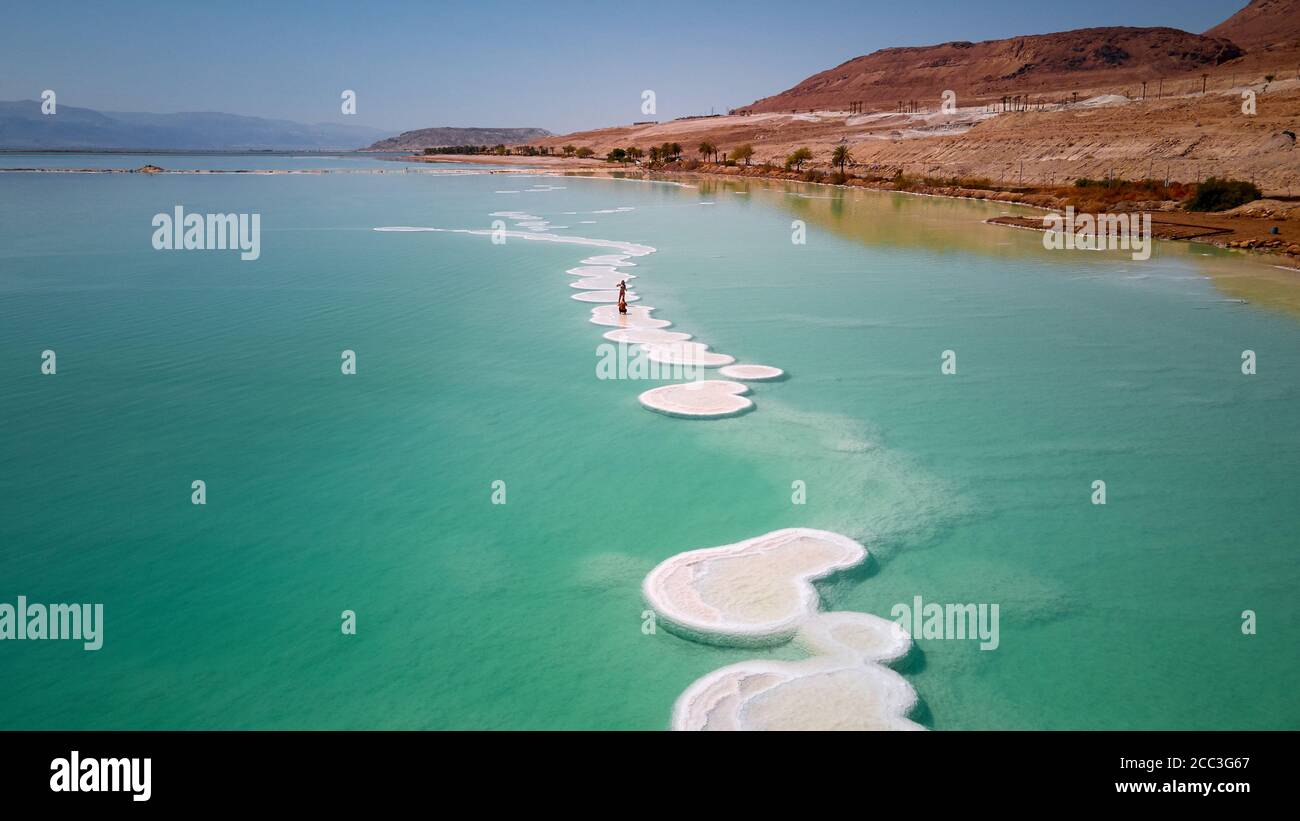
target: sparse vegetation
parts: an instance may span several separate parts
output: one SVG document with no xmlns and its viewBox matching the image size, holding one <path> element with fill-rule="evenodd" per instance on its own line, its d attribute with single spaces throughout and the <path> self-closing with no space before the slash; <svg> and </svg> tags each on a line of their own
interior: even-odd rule
<svg viewBox="0 0 1300 821">
<path fill-rule="evenodd" d="M 805 147 L 802 147 L 797 149 L 788 156 L 785 161 L 785 166 L 786 170 L 801 170 L 803 164 L 811 160 L 813 156 L 811 150 Z"/>
<path fill-rule="evenodd" d="M 423 148 L 423 155 L 438 155 L 442 154 L 461 155 L 474 155 L 488 152 L 489 149 L 485 146 L 467 145 L 461 146 L 446 146 Z"/>
<path fill-rule="evenodd" d="M 476 145 L 442 146 L 421 149 L 422 153 L 427 156 L 447 154 L 454 155 L 476 155 L 487 154 L 533 156 L 544 156 L 552 154 L 552 148 L 544 146 L 521 145 L 510 148 L 500 144 L 496 146 Z"/>
<path fill-rule="evenodd" d="M 743 162 L 747 167 L 750 163 L 750 159 L 754 156 L 754 150 L 752 145 L 748 143 L 744 143 L 732 149 L 729 155 L 731 159 Z"/>
<path fill-rule="evenodd" d="M 1224 178 L 1210 177 L 1196 187 L 1195 194 L 1185 203 L 1188 211 L 1221 211 L 1230 209 L 1261 198 L 1260 189 L 1249 181 L 1235 180 Z"/>
<path fill-rule="evenodd" d="M 832 157 L 832 164 L 839 167 L 839 172 L 841 177 L 845 177 L 845 169 L 847 164 L 854 161 L 847 145 L 842 144 L 835 147 Z"/>
<path fill-rule="evenodd" d="M 908 190 L 916 186 L 920 181 L 915 177 L 905 175 L 900 169 L 892 179 L 891 182 L 896 190 Z"/>
</svg>

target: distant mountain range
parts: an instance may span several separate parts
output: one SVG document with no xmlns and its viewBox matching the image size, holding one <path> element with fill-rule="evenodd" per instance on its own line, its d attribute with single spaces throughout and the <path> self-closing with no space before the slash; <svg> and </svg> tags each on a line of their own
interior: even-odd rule
<svg viewBox="0 0 1300 821">
<path fill-rule="evenodd" d="M 310 124 L 212 112 L 190 112 L 169 114 L 105 112 L 59 104 L 54 115 L 42 115 L 40 101 L 0 101 L 0 148 L 27 149 L 278 150 L 324 150 L 361 148 L 392 133 L 368 127 L 326 123 Z"/>
<path fill-rule="evenodd" d="M 380 140 L 369 147 L 373 150 L 416 150 L 427 148 L 472 145 L 484 145 L 491 146 L 502 144 L 509 146 L 527 143 L 532 140 L 553 136 L 552 132 L 537 128 L 466 128 L 440 127 L 403 132 L 398 136 Z"/>
</svg>

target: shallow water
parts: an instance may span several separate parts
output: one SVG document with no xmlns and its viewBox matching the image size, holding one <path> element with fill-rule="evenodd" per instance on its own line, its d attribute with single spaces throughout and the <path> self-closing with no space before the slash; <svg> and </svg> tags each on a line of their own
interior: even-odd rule
<svg viewBox="0 0 1300 821">
<path fill-rule="evenodd" d="M 975 641 L 923 640 L 905 674 L 923 700 L 922 723 L 935 728 L 1299 728 L 1295 532 L 1300 519 L 1300 323 L 1282 304 L 1245 301 L 1222 285 L 1269 272 L 1202 246 L 1160 244 L 1148 263 L 1119 254 L 1044 251 L 1038 234 L 982 224 L 1002 206 L 871 192 L 703 180 L 690 187 L 605 179 L 406 175 L 170 176 L 0 174 L 0 600 L 104 602 L 105 648 L 89 653 L 73 642 L 0 642 L 0 728 L 664 728 L 677 695 L 703 674 L 747 657 L 799 658 L 797 649 L 725 649 L 642 631 L 641 578 L 666 556 L 798 525 L 837 531 L 864 541 L 872 562 L 821 586 L 826 608 L 886 615 L 900 601 L 1000 603 L 1000 647 L 982 653 Z M 789 380 L 753 384 L 754 412 L 718 422 L 667 418 L 639 407 L 643 382 L 595 379 L 600 334 L 564 272 L 601 249 L 449 233 L 374 232 L 381 225 L 484 229 L 504 209 L 541 216 L 556 234 L 641 243 L 658 250 L 634 261 L 639 302 L 718 352 L 788 370 Z M 151 217 L 181 204 L 188 212 L 260 212 L 262 258 L 242 263 L 234 252 L 153 251 Z M 358 636 L 340 635 L 342 610 L 357 611 Z M 341 350 L 357 351 L 358 374 L 340 375 Z M 208 505 L 190 505 L 192 480 L 207 481 Z M 1259 374 L 1242 376 L 1240 352 L 1257 351 Z M 45 348 L 58 352 L 58 375 L 39 374 Z M 1107 505 L 1090 504 L 1092 480 L 1107 481 Z M 957 375 L 940 374 L 941 351 L 957 352 Z M 1258 636 L 1240 633 L 1245 609 L 1258 613 Z M 806 221 L 808 244 L 790 243 L 794 219 Z M 793 481 L 806 482 L 807 504 L 791 504 Z M 506 482 L 507 504 L 492 505 L 493 481 Z"/>
<path fill-rule="evenodd" d="M 300 170 L 327 171 L 396 170 L 405 168 L 434 169 L 488 169 L 493 167 L 471 162 L 434 164 L 403 161 L 400 154 L 319 153 L 292 154 L 259 152 L 180 154 L 37 152 L 0 152 L 0 168 L 45 169 L 135 169 L 149 163 L 168 170 L 218 170 L 225 171 Z"/>
</svg>

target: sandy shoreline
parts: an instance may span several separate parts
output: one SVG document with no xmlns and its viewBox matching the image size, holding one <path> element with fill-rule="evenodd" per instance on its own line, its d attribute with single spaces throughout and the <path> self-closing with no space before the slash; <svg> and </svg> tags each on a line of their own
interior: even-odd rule
<svg viewBox="0 0 1300 821">
<path fill-rule="evenodd" d="M 433 163 L 467 163 L 513 167 L 517 170 L 590 170 L 611 171 L 611 164 L 602 159 L 593 157 L 584 159 L 555 156 L 477 155 L 465 155 L 443 154 L 441 155 L 412 155 L 401 157 L 402 161 Z"/>
</svg>

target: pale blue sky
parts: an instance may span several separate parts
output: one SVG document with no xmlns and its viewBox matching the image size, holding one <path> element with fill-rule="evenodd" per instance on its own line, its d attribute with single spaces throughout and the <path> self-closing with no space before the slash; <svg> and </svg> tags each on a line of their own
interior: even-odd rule
<svg viewBox="0 0 1300 821">
<path fill-rule="evenodd" d="M 1080 3 L 1009 0 L 931 0 L 921 3 L 833 0 L 680 3 L 670 0 L 643 3 L 531 2 L 264 2 L 51 2 L 6 0 L 0 15 L 0 99 L 38 99 L 43 88 L 55 89 L 60 104 L 108 110 L 166 112 L 206 110 L 314 122 L 344 122 L 393 130 L 438 126 L 536 126 L 560 132 L 640 120 L 641 90 L 656 90 L 659 119 L 726 109 L 786 89 L 811 74 L 882 47 L 986 39 L 1104 25 L 1164 25 L 1200 32 L 1236 12 L 1247 0 L 1090 0 Z M 343 117 L 339 94 L 346 88 L 358 93 L 357 116 Z"/>
</svg>

